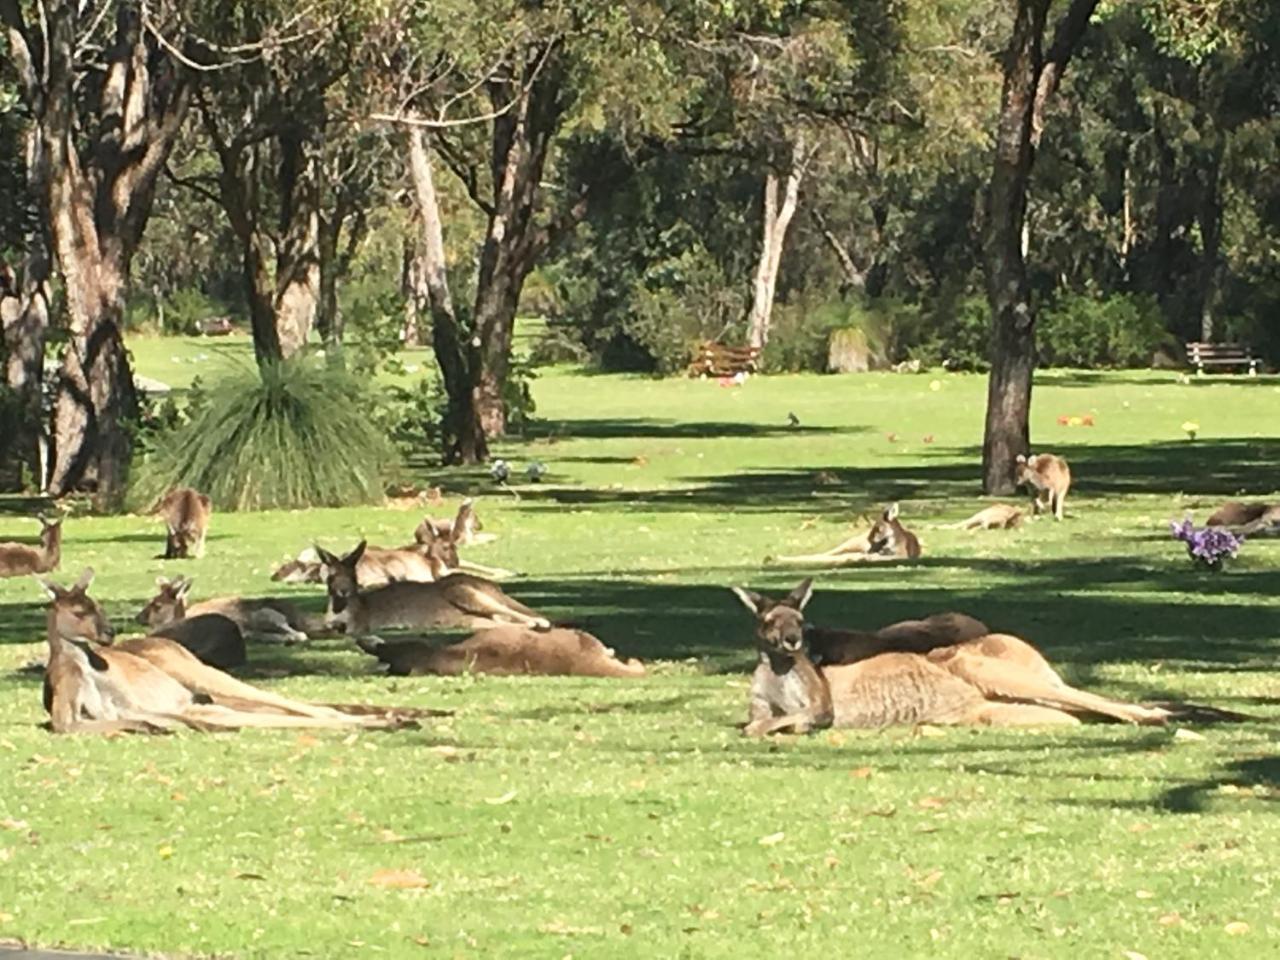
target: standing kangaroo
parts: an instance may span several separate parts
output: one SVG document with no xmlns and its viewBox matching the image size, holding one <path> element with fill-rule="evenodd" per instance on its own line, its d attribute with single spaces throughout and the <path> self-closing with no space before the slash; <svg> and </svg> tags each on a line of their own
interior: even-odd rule
<svg viewBox="0 0 1280 960">
<path fill-rule="evenodd" d="M 206 538 L 212 512 L 211 498 L 191 488 L 184 487 L 175 489 L 166 494 L 158 504 L 154 512 L 160 515 L 166 524 L 167 531 L 164 558 L 169 559 L 194 557 L 199 558 L 204 556 Z"/>
<path fill-rule="evenodd" d="M 437 627 L 473 629 L 507 623 L 542 629 L 551 627 L 548 620 L 507 595 L 494 583 L 469 574 L 453 573 L 431 583 L 395 582 L 365 592 L 359 576 L 359 564 L 367 546 L 362 542 L 342 558 L 316 547 L 328 570 L 327 586 L 329 605 L 326 622 L 334 628 L 358 637 L 386 627 Z"/>
<path fill-rule="evenodd" d="M 1164 724 L 1170 711 L 1102 698 L 1066 685 L 1038 651 L 1017 637 L 996 634 L 933 650 L 928 653 L 880 652 L 853 663 L 814 667 L 805 635 L 803 609 L 812 592 L 811 581 L 805 580 L 779 603 L 735 587 L 735 592 L 757 619 L 756 642 L 763 653 L 754 677 L 747 735 L 761 735 L 785 728 L 802 731 L 821 726 L 878 727 L 893 724 L 984 725 L 1005 726 L 1079 724 L 1079 714 L 1108 716 L 1132 723 Z"/>
<path fill-rule="evenodd" d="M 620 661 L 613 651 L 592 635 L 575 629 L 559 628 L 536 632 L 525 627 L 508 624 L 485 629 L 460 642 L 444 646 L 434 646 L 421 641 L 386 642 L 361 638 L 356 641 L 361 649 L 388 665 L 392 675 L 457 675 L 465 672 L 496 675 L 558 675 L 626 678 L 645 676 L 645 667 L 637 660 Z"/>
<path fill-rule="evenodd" d="M 158 637 L 139 638 L 107 646 L 114 634 L 100 606 L 87 593 L 94 572 L 88 568 L 70 589 L 44 579 L 40 581 L 51 601 L 47 615 L 48 662 L 44 682 L 44 704 L 55 733 L 98 732 L 165 732 L 184 726 L 199 730 L 238 729 L 244 727 L 396 727 L 412 725 L 411 718 L 432 712 L 401 708 L 336 707 L 293 700 L 252 687 L 204 664 L 176 642 Z"/>
<path fill-rule="evenodd" d="M 39 546 L 13 542 L 0 542 L 0 577 L 11 577 L 50 572 L 57 569 L 60 563 L 62 532 L 62 518 L 50 519 L 38 516 L 42 528 Z"/>
<path fill-rule="evenodd" d="M 192 578 L 180 575 L 170 579 L 162 576 L 157 578 L 157 593 L 139 612 L 135 618 L 138 623 L 154 629 L 163 628 L 177 621 L 209 615 L 220 615 L 235 622 L 248 641 L 289 644 L 308 641 L 310 633 L 324 630 L 322 619 L 309 617 L 288 601 L 272 598 L 219 597 L 188 605 L 188 595 L 193 583 Z"/>
<path fill-rule="evenodd" d="M 1065 499 L 1071 484 L 1071 472 L 1066 460 L 1054 454 L 1044 453 L 1033 456 L 1017 455 L 1015 467 L 1015 484 L 1029 486 L 1033 492 L 1033 512 L 1038 515 L 1043 510 L 1052 510 L 1056 520 L 1063 520 Z"/>
</svg>

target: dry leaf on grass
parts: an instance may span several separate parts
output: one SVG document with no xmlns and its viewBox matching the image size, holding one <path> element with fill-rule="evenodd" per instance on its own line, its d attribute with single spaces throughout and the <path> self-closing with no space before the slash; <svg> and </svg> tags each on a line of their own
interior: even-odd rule
<svg viewBox="0 0 1280 960">
<path fill-rule="evenodd" d="M 777 844 L 785 839 L 785 832 L 778 832 L 761 837 L 758 841 L 759 845 L 772 846 Z"/>
<path fill-rule="evenodd" d="M 1229 936 L 1238 936 L 1243 935 L 1249 932 L 1250 928 L 1249 924 L 1242 921 L 1233 921 L 1225 925 L 1224 930 Z"/>
<path fill-rule="evenodd" d="M 873 772 L 872 768 L 864 766 L 859 768 L 854 769 L 849 772 L 850 777 L 858 779 L 864 779 L 872 777 Z"/>
<path fill-rule="evenodd" d="M 367 881 L 371 885 L 392 889 L 424 889 L 432 885 L 417 870 L 409 869 L 379 869 L 372 874 Z"/>
<path fill-rule="evenodd" d="M 484 798 L 485 803 L 491 805 L 503 805 L 508 803 L 514 799 L 517 795 L 517 791 L 513 789 L 498 797 L 492 798 Z"/>
</svg>

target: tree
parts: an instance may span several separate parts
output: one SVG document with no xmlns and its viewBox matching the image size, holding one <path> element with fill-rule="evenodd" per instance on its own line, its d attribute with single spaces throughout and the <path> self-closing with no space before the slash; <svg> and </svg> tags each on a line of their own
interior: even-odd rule
<svg viewBox="0 0 1280 960">
<path fill-rule="evenodd" d="M 32 17 L 17 0 L 0 0 L 0 19 L 8 30 L 10 51 L 40 148 L 32 174 L 44 207 L 53 254 L 64 287 L 70 337 L 62 358 L 53 426 L 53 451 L 48 488 L 57 497 L 86 482 L 95 482 L 100 501 L 115 502 L 124 491 L 132 444 L 128 425 L 137 417 L 137 399 L 120 331 L 132 259 L 151 212 L 157 182 L 185 116 L 189 100 L 189 74 L 172 56 L 173 44 L 162 37 L 172 11 L 168 4 L 145 5 L 124 0 L 83 3 L 57 2 L 42 5 L 39 17 Z"/>
<path fill-rule="evenodd" d="M 991 362 L 983 452 L 983 482 L 986 493 L 1010 493 L 1014 486 L 1015 456 L 1028 453 L 1030 402 L 1035 361 L 1034 314 L 1025 256 L 1028 183 L 1044 123 L 1046 108 L 1099 0 L 1073 0 L 1054 27 L 1051 42 L 1045 50 L 1045 32 L 1050 0 L 1018 0 L 1010 42 L 1005 54 L 1003 87 L 995 140 L 994 161 L 987 193 L 983 248 L 988 300 L 992 315 Z"/>
</svg>

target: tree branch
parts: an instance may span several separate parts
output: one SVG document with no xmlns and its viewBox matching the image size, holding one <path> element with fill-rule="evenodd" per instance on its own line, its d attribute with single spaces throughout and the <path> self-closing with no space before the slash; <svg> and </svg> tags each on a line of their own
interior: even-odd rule
<svg viewBox="0 0 1280 960">
<path fill-rule="evenodd" d="M 1072 0 L 1071 5 L 1055 25 L 1053 40 L 1049 49 L 1043 58 L 1037 84 L 1031 123 L 1031 143 L 1033 148 L 1037 147 L 1042 134 L 1046 104 L 1058 88 L 1062 75 L 1088 24 L 1099 0 Z"/>
<path fill-rule="evenodd" d="M 492 217 L 495 211 L 493 204 L 482 196 L 479 191 L 477 165 L 464 162 L 451 145 L 442 138 L 435 138 L 434 147 L 452 173 L 459 179 L 466 189 L 470 198 L 487 216 Z"/>
</svg>

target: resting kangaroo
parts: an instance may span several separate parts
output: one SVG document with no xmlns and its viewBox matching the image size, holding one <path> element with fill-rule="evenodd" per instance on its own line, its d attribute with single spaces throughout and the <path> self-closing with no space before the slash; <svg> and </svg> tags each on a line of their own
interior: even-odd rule
<svg viewBox="0 0 1280 960">
<path fill-rule="evenodd" d="M 361 649 L 387 664 L 392 675 L 457 675 L 465 672 L 498 675 L 522 674 L 606 677 L 636 677 L 645 675 L 645 667 L 637 660 L 619 661 L 613 651 L 592 635 L 575 629 L 559 628 L 536 632 L 523 626 L 503 625 L 482 630 L 463 641 L 445 646 L 434 646 L 421 641 L 384 642 L 375 638 L 356 640 Z"/>
<path fill-rule="evenodd" d="M 839 727 L 877 727 L 893 724 L 989 725 L 1010 726 L 1080 723 L 1078 714 L 1099 714 L 1134 723 L 1165 723 L 1169 711 L 1104 698 L 1067 686 L 1034 647 L 1015 637 L 995 634 L 935 649 L 928 653 L 880 652 L 853 663 L 814 667 L 805 637 L 803 611 L 812 593 L 811 580 L 805 580 L 780 603 L 735 587 L 735 592 L 757 619 L 756 641 L 763 654 L 753 677 L 748 735 L 758 735 L 788 728 L 801 731 L 828 725 Z"/>
<path fill-rule="evenodd" d="M 483 527 L 475 510 L 473 498 L 467 498 L 462 503 L 455 518 L 447 519 L 426 517 L 415 531 L 415 540 L 420 543 L 427 542 L 428 530 L 437 537 L 450 536 L 457 546 L 467 546 L 490 542 L 497 539 L 496 535 L 489 533 L 482 533 Z"/>
<path fill-rule="evenodd" d="M 921 619 L 900 621 L 873 632 L 827 628 L 806 624 L 805 637 L 814 661 L 823 666 L 856 662 L 884 652 L 906 652 L 925 653 L 938 647 L 961 643 L 988 635 L 990 631 L 986 624 L 965 614 L 948 612 Z"/>
<path fill-rule="evenodd" d="M 153 628 L 160 628 L 185 618 L 195 618 L 216 613 L 235 622 L 248 641 L 294 643 L 308 641 L 310 632 L 323 632 L 323 619 L 306 616 L 288 601 L 270 598 L 219 597 L 188 605 L 188 596 L 193 580 L 181 575 L 173 578 L 157 577 L 158 592 L 135 616 L 138 623 Z"/>
<path fill-rule="evenodd" d="M 976 530 L 1011 529 L 1020 525 L 1024 515 L 1020 508 L 1006 504 L 994 504 L 977 512 L 965 520 L 948 526 L 952 529 Z"/>
<path fill-rule="evenodd" d="M 1046 509 L 1051 510 L 1058 521 L 1063 520 L 1065 499 L 1071 484 L 1071 473 L 1066 460 L 1053 454 L 1045 453 L 1031 456 L 1017 455 L 1015 469 L 1015 482 L 1019 485 L 1028 485 L 1033 491 L 1033 510 L 1036 515 Z"/>
<path fill-rule="evenodd" d="M 206 536 L 212 512 L 210 497 L 186 487 L 170 491 L 161 500 L 154 511 L 164 519 L 167 529 L 164 559 L 199 557 L 204 556 Z"/>
<path fill-rule="evenodd" d="M 394 627 L 446 627 L 473 629 L 507 623 L 545 629 L 551 627 L 548 620 L 505 594 L 497 585 L 481 578 L 461 573 L 452 573 L 438 581 L 427 583 L 395 582 L 366 592 L 359 577 L 359 562 L 367 547 L 363 541 L 343 558 L 317 548 L 328 570 L 327 587 L 329 598 L 328 625 L 351 635 L 361 636 L 381 628 Z"/>
<path fill-rule="evenodd" d="M 185 726 L 199 730 L 234 729 L 245 727 L 395 727 L 411 725 L 410 718 L 430 712 L 403 708 L 337 707 L 292 700 L 253 687 L 205 665 L 177 643 L 160 637 L 139 638 L 111 646 L 100 643 L 114 636 L 100 606 L 86 594 L 94 573 L 87 568 L 73 587 L 65 588 L 46 580 L 40 581 L 52 601 L 47 614 L 49 661 L 44 680 L 44 702 L 55 732 L 162 732 Z"/>
<path fill-rule="evenodd" d="M 1271 536 L 1280 535 L 1280 504 L 1271 504 L 1258 502 L 1250 503 L 1235 501 L 1229 501 L 1217 509 L 1207 520 L 1207 526 L 1224 526 L 1249 536 Z"/>
<path fill-rule="evenodd" d="M 893 503 L 882 511 L 881 515 L 866 533 L 854 536 L 831 549 L 820 553 L 805 555 L 781 556 L 774 558 L 776 562 L 785 564 L 839 566 L 871 562 L 919 558 L 922 552 L 918 537 L 904 527 L 898 519 L 899 507 L 897 503 Z"/>
<path fill-rule="evenodd" d="M 13 577 L 31 574 L 46 573 L 57 569 L 59 565 L 62 535 L 62 517 L 52 520 L 39 516 L 42 528 L 39 546 L 13 542 L 0 543 L 0 577 Z"/>
</svg>

